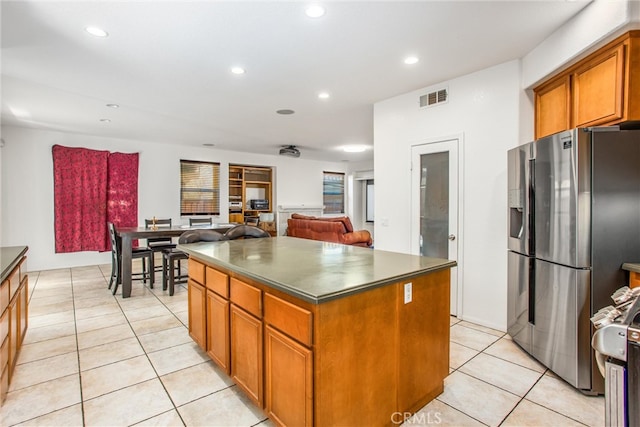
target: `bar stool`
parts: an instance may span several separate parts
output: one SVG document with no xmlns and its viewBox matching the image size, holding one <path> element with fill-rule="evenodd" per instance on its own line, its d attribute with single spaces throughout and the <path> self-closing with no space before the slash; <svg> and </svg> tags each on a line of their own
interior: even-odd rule
<svg viewBox="0 0 640 427">
<path fill-rule="evenodd" d="M 117 235 L 114 223 L 108 222 L 108 227 L 112 250 L 112 267 L 110 280 L 108 289 L 113 288 L 113 294 L 115 295 L 118 287 L 121 282 L 121 265 L 122 255 L 121 240 Z M 154 280 L 154 262 L 153 251 L 146 247 L 132 247 L 132 259 L 142 258 L 142 273 L 132 273 L 132 280 L 142 280 L 145 284 L 148 278 L 150 288 L 153 288 Z"/>
</svg>

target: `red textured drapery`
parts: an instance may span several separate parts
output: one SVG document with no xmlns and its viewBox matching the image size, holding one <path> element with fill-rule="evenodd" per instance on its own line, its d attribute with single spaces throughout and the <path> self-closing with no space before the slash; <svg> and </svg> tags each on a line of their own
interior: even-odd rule
<svg viewBox="0 0 640 427">
<path fill-rule="evenodd" d="M 108 243 L 105 232 L 106 222 L 107 188 L 107 171 L 109 152 L 93 150 L 82 148 L 71 148 L 58 145 L 52 147 L 54 176 L 54 210 L 55 252 L 60 253 L 84 251 L 103 251 Z"/>
<path fill-rule="evenodd" d="M 116 227 L 125 226 L 137 226 L 138 216 L 138 175 L 139 153 L 110 153 L 108 160 L 107 212 L 107 222 L 112 222 Z M 105 226 L 105 231 L 108 241 L 108 232 Z M 137 241 L 132 242 L 136 245 Z"/>
<path fill-rule="evenodd" d="M 126 154 L 55 145 L 53 149 L 54 181 L 55 249 L 56 253 L 87 251 L 110 251 L 110 242 L 106 225 L 109 220 L 117 226 L 135 226 L 137 222 L 138 168 L 138 153 Z"/>
</svg>

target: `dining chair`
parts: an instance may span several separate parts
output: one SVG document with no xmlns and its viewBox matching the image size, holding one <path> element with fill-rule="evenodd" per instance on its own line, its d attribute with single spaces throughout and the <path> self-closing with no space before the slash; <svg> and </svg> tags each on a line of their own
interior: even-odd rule
<svg viewBox="0 0 640 427">
<path fill-rule="evenodd" d="M 111 243 L 112 265 L 111 275 L 108 289 L 114 288 L 112 292 L 115 296 L 118 287 L 121 282 L 122 245 L 122 241 L 117 235 L 115 225 L 110 222 L 107 223 Z M 142 273 L 132 273 L 132 280 L 142 280 L 145 284 L 148 278 L 150 288 L 153 288 L 154 280 L 154 256 L 150 248 L 136 246 L 132 248 L 132 259 L 142 259 Z"/>
<path fill-rule="evenodd" d="M 212 220 L 211 216 L 206 218 L 189 218 L 189 224 L 190 226 L 207 225 L 212 225 Z"/>
<path fill-rule="evenodd" d="M 154 254 L 158 253 L 162 253 L 163 251 L 172 249 L 177 246 L 173 241 L 171 237 L 155 237 L 153 238 L 147 238 L 147 246 Z M 145 219 L 145 228 L 149 229 L 155 226 L 159 229 L 164 228 L 172 228 L 172 218 L 164 219 L 158 219 L 154 218 L 152 219 Z M 155 271 L 161 271 L 161 265 L 156 266 Z"/>
</svg>

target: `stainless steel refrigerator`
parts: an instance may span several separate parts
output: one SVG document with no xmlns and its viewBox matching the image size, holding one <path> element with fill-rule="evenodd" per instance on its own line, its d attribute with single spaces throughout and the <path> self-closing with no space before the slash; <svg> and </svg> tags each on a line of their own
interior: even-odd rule
<svg viewBox="0 0 640 427">
<path fill-rule="evenodd" d="M 610 295 L 625 284 L 625 276 L 620 267 L 622 263 L 640 259 L 640 130 L 621 130 L 617 126 L 594 128 L 580 128 L 560 133 L 508 150 L 508 332 L 517 344 L 569 383 L 586 393 L 604 393 L 604 381 L 598 370 L 590 343 L 592 334 L 590 317 L 601 308 L 611 304 Z"/>
</svg>

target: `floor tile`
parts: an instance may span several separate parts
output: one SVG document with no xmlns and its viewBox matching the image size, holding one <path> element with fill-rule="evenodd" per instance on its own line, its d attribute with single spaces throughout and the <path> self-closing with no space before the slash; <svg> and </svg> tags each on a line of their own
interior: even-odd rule
<svg viewBox="0 0 640 427">
<path fill-rule="evenodd" d="M 134 357 L 143 355 L 144 351 L 135 336 L 127 339 L 87 348 L 79 351 L 80 369 L 84 371 Z"/>
<path fill-rule="evenodd" d="M 29 319 L 28 328 L 34 328 L 53 325 L 70 322 L 75 320 L 74 310 L 68 310 L 68 311 L 36 316 L 29 312 Z"/>
<path fill-rule="evenodd" d="M 17 362 L 18 365 L 68 353 L 77 351 L 76 337 L 75 334 L 30 344 L 23 344 Z"/>
<path fill-rule="evenodd" d="M 114 304 L 110 301 L 102 306 L 76 309 L 75 311 L 76 319 L 85 319 L 96 318 L 100 316 L 111 314 L 120 313 L 121 311 L 120 307 L 116 304 Z"/>
<path fill-rule="evenodd" d="M 582 427 L 585 425 L 575 421 L 560 414 L 525 399 L 519 404 L 507 418 L 501 426 L 508 427 L 556 427 L 560 426 L 565 427 Z"/>
<path fill-rule="evenodd" d="M 161 414 L 138 423 L 134 426 L 155 427 L 162 427 L 169 426 L 173 427 L 180 426 L 184 426 L 184 424 L 177 411 L 178 410 L 171 410 Z"/>
<path fill-rule="evenodd" d="M 79 376 L 76 374 L 28 387 L 14 391 L 10 391 L 0 411 L 0 425 L 9 426 L 41 416 L 52 412 L 81 402 Z"/>
<path fill-rule="evenodd" d="M 237 390 L 237 386 L 233 386 L 185 405 L 178 408 L 179 413 L 187 426 L 252 426 L 266 418 L 263 414 L 261 410 L 251 403 L 242 393 Z"/>
<path fill-rule="evenodd" d="M 548 375 L 544 375 L 526 396 L 526 399 L 562 414 L 568 417 L 588 425 L 600 426 L 604 424 L 604 399 L 598 397 L 586 396 L 561 379 L 554 378 Z"/>
<path fill-rule="evenodd" d="M 179 320 L 183 325 L 188 327 L 188 310 L 184 310 L 186 311 L 175 312 L 174 314 Z"/>
<path fill-rule="evenodd" d="M 48 381 L 78 373 L 78 360 L 76 352 L 72 352 L 27 363 L 17 365 L 11 381 L 10 390 L 17 390 Z"/>
<path fill-rule="evenodd" d="M 479 351 L 472 349 L 456 343 L 451 341 L 450 346 L 450 362 L 449 364 L 450 368 L 457 369 L 465 363 L 474 357 L 479 354 Z"/>
<path fill-rule="evenodd" d="M 170 315 L 171 313 L 167 308 L 156 300 L 156 304 L 131 310 L 123 310 L 128 321 L 132 323 L 138 321 L 158 317 Z"/>
<path fill-rule="evenodd" d="M 450 341 L 481 351 L 500 338 L 493 335 L 463 326 L 459 323 L 450 328 Z"/>
<path fill-rule="evenodd" d="M 436 399 L 432 401 L 404 422 L 403 426 L 407 427 L 416 426 L 435 426 L 466 427 L 485 426 L 482 423 L 455 409 Z M 391 420 L 396 424 L 397 414 L 395 419 Z"/>
<path fill-rule="evenodd" d="M 505 332 L 490 328 L 479 325 L 470 322 L 464 321 L 462 321 L 458 324 L 461 326 L 465 326 L 465 327 L 473 329 L 499 337 L 503 337 L 506 333 Z"/>
<path fill-rule="evenodd" d="M 543 373 L 548 369 L 541 364 L 510 339 L 504 337 L 494 343 L 483 352 L 525 367 L 538 372 Z"/>
<path fill-rule="evenodd" d="M 459 371 L 467 374 L 508 391 L 522 397 L 530 390 L 542 374 L 537 372 L 490 355 L 480 354 L 474 358 L 459 369 Z"/>
<path fill-rule="evenodd" d="M 202 363 L 209 360 L 208 356 L 193 342 L 192 342 L 147 354 L 157 372 L 160 376 Z"/>
<path fill-rule="evenodd" d="M 61 409 L 32 419 L 16 425 L 21 426 L 25 426 L 41 427 L 45 426 L 66 427 L 64 426 L 73 427 L 81 426 L 83 424 L 82 405 L 80 404 L 77 404 Z"/>
<path fill-rule="evenodd" d="M 59 338 L 66 336 L 73 336 L 75 341 L 76 327 L 75 322 L 71 321 L 47 326 L 37 327 L 31 327 L 29 324 L 23 345 L 31 344 L 47 340 Z"/>
<path fill-rule="evenodd" d="M 176 406 L 180 406 L 205 396 L 229 387 L 233 385 L 233 381 L 212 362 L 209 361 L 165 375 L 160 378 Z"/>
<path fill-rule="evenodd" d="M 134 424 L 168 411 L 174 407 L 160 382 L 157 378 L 122 389 L 84 402 L 85 423 L 89 426 L 121 426 Z"/>
<path fill-rule="evenodd" d="M 128 324 L 122 324 L 91 331 L 85 332 L 78 334 L 78 346 L 80 350 L 91 347 L 122 340 L 128 338 L 134 337 L 134 334 L 131 328 Z"/>
<path fill-rule="evenodd" d="M 73 310 L 74 306 L 73 301 L 74 300 L 68 299 L 67 300 L 48 303 L 49 304 L 38 304 L 37 302 L 33 304 L 29 303 L 29 309 L 30 315 L 33 315 L 34 317 L 63 312 Z"/>
<path fill-rule="evenodd" d="M 79 334 L 90 331 L 104 328 L 128 323 L 127 320 L 122 312 L 115 313 L 106 315 L 93 318 L 83 319 L 77 320 L 76 323 L 77 333 Z"/>
<path fill-rule="evenodd" d="M 458 371 L 456 371 L 445 379 L 445 387 L 444 391 L 437 399 L 465 414 L 490 426 L 497 426 L 507 416 L 520 400 L 518 396 L 503 390 Z"/>
<path fill-rule="evenodd" d="M 95 397 L 155 378 L 156 374 L 145 354 L 140 356 L 135 357 L 82 372 L 81 381 L 83 395 L 83 399 L 87 400 Z"/>
<path fill-rule="evenodd" d="M 168 329 L 174 328 L 181 325 L 181 323 L 175 315 L 171 314 L 131 322 L 131 326 L 137 335 L 143 335 Z"/>
<path fill-rule="evenodd" d="M 174 328 L 168 329 L 153 333 L 142 335 L 138 337 L 141 344 L 147 353 L 154 352 L 163 349 L 182 344 L 187 343 L 192 341 L 192 339 L 189 335 L 188 330 L 185 326 L 181 325 Z"/>
</svg>

